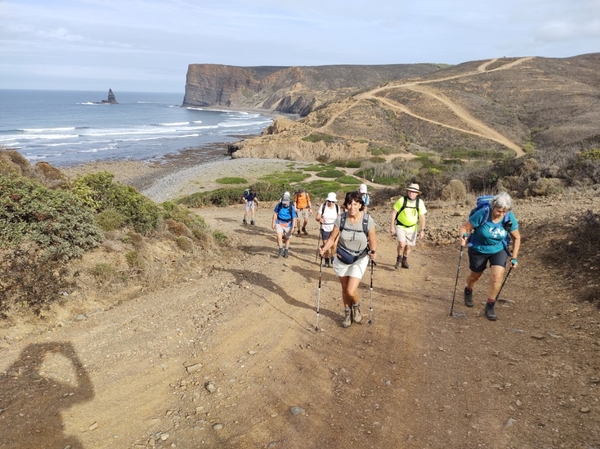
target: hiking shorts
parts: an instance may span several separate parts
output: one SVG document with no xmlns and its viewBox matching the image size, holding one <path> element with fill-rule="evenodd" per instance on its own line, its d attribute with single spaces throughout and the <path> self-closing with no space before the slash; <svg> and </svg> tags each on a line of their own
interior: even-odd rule
<svg viewBox="0 0 600 449">
<path fill-rule="evenodd" d="M 275 228 L 277 234 L 282 234 L 283 239 L 286 240 L 290 239 L 292 236 L 291 228 L 291 223 L 287 225 L 289 226 L 284 227 L 281 223 L 276 223 Z"/>
<path fill-rule="evenodd" d="M 326 231 L 322 229 L 320 230 L 321 236 L 321 238 L 323 242 L 327 241 L 329 238 L 332 232 L 333 231 Z"/>
<path fill-rule="evenodd" d="M 303 208 L 305 209 L 299 209 L 297 210 L 298 220 L 299 220 L 303 219 L 308 220 L 310 214 L 309 213 L 309 209 L 307 208 Z"/>
<path fill-rule="evenodd" d="M 488 261 L 490 266 L 500 266 L 505 267 L 509 255 L 504 249 L 497 253 L 493 254 L 482 254 L 476 251 L 471 248 L 468 249 L 469 261 L 469 266 L 470 270 L 476 273 L 482 273 L 486 268 Z"/>
<path fill-rule="evenodd" d="M 254 201 L 247 201 L 245 204 L 245 212 L 250 212 L 254 210 L 255 209 L 255 205 Z"/>
<path fill-rule="evenodd" d="M 396 235 L 398 242 L 404 242 L 408 246 L 416 246 L 417 237 L 416 226 L 408 228 L 401 226 L 396 226 Z"/>
<path fill-rule="evenodd" d="M 351 264 L 345 264 L 339 260 L 337 256 L 334 257 L 333 268 L 336 274 L 340 277 L 352 277 L 362 279 L 367 268 L 369 263 L 370 258 L 367 254 L 367 256 L 361 258 Z"/>
</svg>

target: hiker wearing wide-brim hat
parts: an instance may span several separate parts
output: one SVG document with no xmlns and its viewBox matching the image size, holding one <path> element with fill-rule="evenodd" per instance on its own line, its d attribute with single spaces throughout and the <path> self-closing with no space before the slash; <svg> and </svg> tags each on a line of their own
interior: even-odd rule
<svg viewBox="0 0 600 449">
<path fill-rule="evenodd" d="M 272 219 L 272 229 L 276 231 L 279 250 L 278 251 L 278 257 L 288 257 L 289 253 L 290 240 L 293 234 L 294 226 L 297 216 L 296 210 L 291 200 L 291 196 L 289 192 L 285 192 L 280 200 L 275 207 Z"/>
<path fill-rule="evenodd" d="M 412 183 L 406 188 L 407 194 L 396 201 L 391 214 L 390 233 L 396 235 L 398 242 L 395 269 L 401 268 L 409 269 L 408 258 L 412 248 L 416 245 L 417 238 L 423 239 L 426 224 L 426 220 L 425 216 L 427 211 L 423 200 L 419 198 L 420 190 L 419 184 Z"/>
<path fill-rule="evenodd" d="M 337 197 L 334 192 L 330 192 L 327 196 L 326 201 L 318 209 L 316 220 L 320 225 L 320 234 L 323 244 L 327 243 L 334 228 L 334 223 L 340 212 L 340 208 L 337 202 Z M 328 251 L 324 253 L 325 267 L 333 266 L 333 254 L 335 254 L 335 241 L 333 245 Z"/>
</svg>

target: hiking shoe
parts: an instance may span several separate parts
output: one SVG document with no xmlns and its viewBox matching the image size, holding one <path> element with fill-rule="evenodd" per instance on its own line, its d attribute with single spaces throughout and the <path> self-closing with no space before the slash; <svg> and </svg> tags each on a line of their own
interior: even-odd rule
<svg viewBox="0 0 600 449">
<path fill-rule="evenodd" d="M 402 268 L 408 269 L 409 267 L 408 263 L 407 262 L 407 257 L 403 257 L 401 263 Z"/>
<path fill-rule="evenodd" d="M 288 258 L 289 254 L 289 250 L 287 248 L 283 250 L 283 256 L 284 258 Z"/>
<path fill-rule="evenodd" d="M 328 268 L 330 267 L 330 263 L 328 258 L 325 258 L 325 267 Z"/>
<path fill-rule="evenodd" d="M 243 222 L 244 223 L 242 224 L 247 225 L 247 221 L 244 217 Z"/>
<path fill-rule="evenodd" d="M 304 235 L 308 235 L 308 233 L 306 229 L 307 228 L 302 228 L 302 231 Z"/>
<path fill-rule="evenodd" d="M 301 234 L 301 232 L 300 227 L 297 231 L 298 236 L 302 235 Z"/>
<path fill-rule="evenodd" d="M 357 323 L 361 323 L 362 320 L 362 316 L 360 310 L 360 305 L 358 304 L 354 304 L 352 307 L 352 318 L 353 322 Z"/>
<path fill-rule="evenodd" d="M 474 306 L 473 295 L 473 291 L 468 289 L 469 288 L 465 287 L 464 292 L 464 301 L 466 306 L 468 307 L 472 307 Z"/>
<path fill-rule="evenodd" d="M 345 310 L 345 315 L 344 319 L 342 323 L 342 327 L 346 328 L 350 327 L 352 321 L 351 314 L 351 309 L 348 307 L 346 307 Z"/>
<path fill-rule="evenodd" d="M 496 302 L 487 302 L 485 308 L 485 315 L 488 320 L 495 321 L 497 320 L 497 316 L 494 309 L 495 303 Z"/>
<path fill-rule="evenodd" d="M 278 253 L 278 257 L 282 257 L 280 256 L 284 255 L 284 250 L 283 248 L 279 248 Z"/>
<path fill-rule="evenodd" d="M 330 257 L 330 264 L 333 269 L 334 260 L 333 256 L 331 259 Z"/>
<path fill-rule="evenodd" d="M 395 269 L 397 270 L 399 268 L 402 261 L 402 257 L 401 256 L 397 256 L 396 264 L 395 265 Z"/>
<path fill-rule="evenodd" d="M 251 220 L 250 224 L 252 225 L 256 225 L 255 224 L 254 220 Z"/>
</svg>

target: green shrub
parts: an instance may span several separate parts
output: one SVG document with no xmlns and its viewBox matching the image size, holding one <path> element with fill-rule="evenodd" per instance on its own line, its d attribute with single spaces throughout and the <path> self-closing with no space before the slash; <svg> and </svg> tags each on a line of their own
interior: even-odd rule
<svg viewBox="0 0 600 449">
<path fill-rule="evenodd" d="M 127 278 L 119 274 L 115 267 L 108 263 L 99 263 L 90 269 L 90 272 L 99 283 L 104 284 L 108 284 L 119 281 L 123 281 Z"/>
<path fill-rule="evenodd" d="M 134 269 L 138 269 L 138 270 L 142 268 L 142 263 L 139 254 L 136 250 L 132 250 L 125 253 L 125 258 L 130 268 Z"/>
<path fill-rule="evenodd" d="M 336 179 L 337 182 L 341 184 L 352 185 L 357 185 L 361 183 L 361 180 L 353 176 L 347 175 Z"/>
<path fill-rule="evenodd" d="M 124 215 L 127 224 L 131 226 L 139 233 L 147 234 L 156 229 L 158 221 L 162 216 L 159 207 L 148 198 L 142 195 L 134 188 L 117 182 L 113 182 L 114 174 L 107 172 L 99 172 L 80 177 L 73 182 L 73 193 L 86 192 L 86 198 L 81 199 L 87 203 L 97 204 L 96 211 L 100 212 L 107 209 L 114 209 Z"/>
<path fill-rule="evenodd" d="M 11 247 L 25 241 L 34 241 L 43 252 L 44 258 L 69 259 L 81 256 L 85 251 L 98 245 L 103 238 L 100 230 L 94 221 L 92 210 L 87 207 L 74 195 L 68 192 L 48 189 L 35 181 L 15 175 L 0 176 L 0 190 L 2 194 L 0 202 L 0 248 Z"/>
<path fill-rule="evenodd" d="M 320 172 L 316 173 L 316 176 L 323 178 L 336 178 L 340 177 L 345 176 L 345 172 L 338 170 L 325 170 Z"/>
<path fill-rule="evenodd" d="M 5 318 L 8 310 L 14 307 L 28 307 L 37 315 L 49 305 L 60 298 L 62 293 L 72 286 L 67 280 L 68 271 L 66 267 L 66 262 L 59 260 L 49 260 L 43 252 L 34 244 L 18 246 L 14 246 L 2 252 L 0 262 L 0 277 L 2 285 L 0 289 L 0 316 Z"/>
<path fill-rule="evenodd" d="M 103 231 L 113 231 L 121 228 L 126 220 L 123 214 L 114 209 L 110 208 L 103 211 L 99 213 L 95 216 L 95 221 Z"/>
<path fill-rule="evenodd" d="M 361 164 L 361 160 L 354 160 L 350 159 L 352 160 L 340 160 L 332 161 L 331 165 L 334 166 L 330 168 L 332 168 L 336 167 L 349 168 L 360 168 Z"/>
<path fill-rule="evenodd" d="M 221 243 L 225 242 L 227 239 L 228 238 L 226 234 L 221 231 L 217 230 L 216 229 L 213 233 L 213 237 L 216 238 L 214 239 L 220 243 Z"/>
<path fill-rule="evenodd" d="M 237 177 L 223 177 L 225 178 L 220 178 L 215 180 L 216 183 L 223 184 L 247 184 L 248 182 L 245 178 Z"/>
</svg>

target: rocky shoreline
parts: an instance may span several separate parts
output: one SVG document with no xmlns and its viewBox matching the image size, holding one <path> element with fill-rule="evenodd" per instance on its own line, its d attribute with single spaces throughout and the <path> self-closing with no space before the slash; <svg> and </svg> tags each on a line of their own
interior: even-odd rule
<svg viewBox="0 0 600 449">
<path fill-rule="evenodd" d="M 66 176 L 72 179 L 86 174 L 107 171 L 114 174 L 115 180 L 133 187 L 156 202 L 162 202 L 201 191 L 207 191 L 225 186 L 215 182 L 218 178 L 227 177 L 243 177 L 251 184 L 263 175 L 283 170 L 291 161 L 280 159 L 269 159 L 247 158 L 232 159 L 227 153 L 225 143 L 208 148 L 186 150 L 176 154 L 170 155 L 159 161 L 116 160 L 110 161 L 97 161 L 92 163 L 62 168 Z"/>
</svg>

